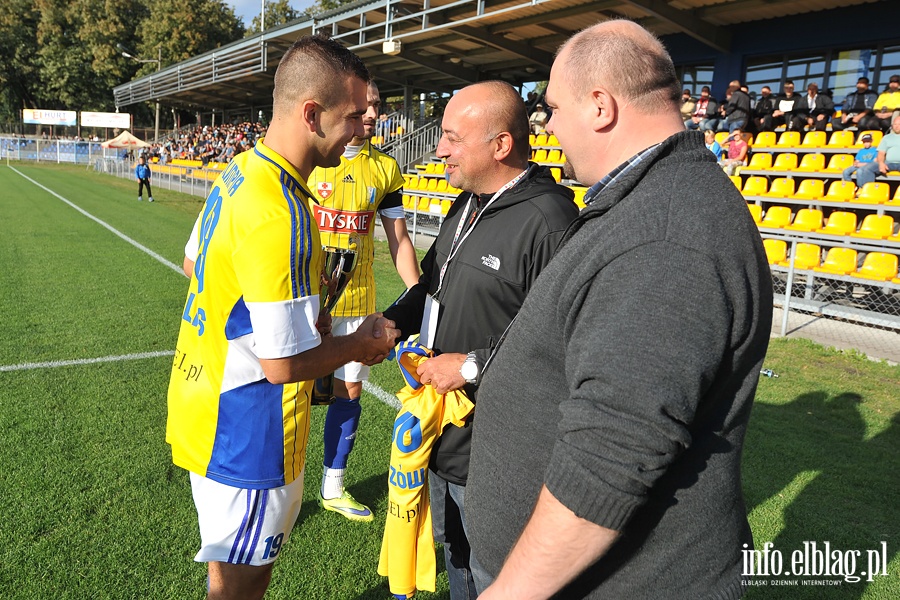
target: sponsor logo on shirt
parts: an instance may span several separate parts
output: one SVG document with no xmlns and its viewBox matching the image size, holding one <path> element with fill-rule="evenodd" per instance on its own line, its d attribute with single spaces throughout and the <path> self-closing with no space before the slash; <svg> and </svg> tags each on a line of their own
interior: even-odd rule
<svg viewBox="0 0 900 600">
<path fill-rule="evenodd" d="M 320 232 L 337 233 L 348 233 L 355 232 L 363 234 L 368 234 L 370 230 L 372 219 L 374 215 L 374 211 L 357 212 L 348 212 L 321 206 L 315 204 L 314 209 L 315 216 Z"/>
<path fill-rule="evenodd" d="M 330 197 L 333 192 L 333 187 L 331 183 L 323 181 L 317 183 L 317 193 L 322 199 L 326 199 Z"/>
<path fill-rule="evenodd" d="M 489 254 L 489 255 L 481 257 L 482 263 L 486 266 L 496 271 L 498 271 L 500 267 L 500 260 L 499 258 Z"/>
<path fill-rule="evenodd" d="M 342 182 L 345 183 L 355 184 L 355 180 L 353 179 L 352 174 L 348 174 L 343 178 Z"/>
</svg>

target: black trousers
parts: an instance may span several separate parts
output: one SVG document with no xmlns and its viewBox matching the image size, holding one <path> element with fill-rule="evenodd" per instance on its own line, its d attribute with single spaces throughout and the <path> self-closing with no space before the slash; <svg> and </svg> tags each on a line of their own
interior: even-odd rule
<svg viewBox="0 0 900 600">
<path fill-rule="evenodd" d="M 147 188 L 148 197 L 152 197 L 152 191 L 149 179 L 139 179 L 138 197 L 141 197 L 144 186 Z"/>
</svg>

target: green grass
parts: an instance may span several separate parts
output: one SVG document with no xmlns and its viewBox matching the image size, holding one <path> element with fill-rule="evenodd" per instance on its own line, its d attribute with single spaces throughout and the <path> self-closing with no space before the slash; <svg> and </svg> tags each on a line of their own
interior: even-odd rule
<svg viewBox="0 0 900 600">
<path fill-rule="evenodd" d="M 0 598 L 65 598 L 203 598 L 205 567 L 191 561 L 199 542 L 187 474 L 172 465 L 165 440 L 165 397 L 171 357 L 0 373 L 0 460 L 3 502 L 0 512 Z M 744 448 L 744 488 L 757 547 L 770 540 L 787 558 L 806 541 L 831 542 L 833 548 L 865 551 L 887 541 L 891 576 L 829 588 L 753 588 L 749 598 L 868 598 L 884 600 L 900 598 L 900 429 L 900 369 L 796 340 L 773 340 L 766 364 L 781 376 L 762 380 Z M 0 169 L 0 301 L 0 365 L 86 358 L 173 349 L 188 281 L 2 165 Z M 313 500 L 321 476 L 322 436 L 310 437 L 304 503 L 299 523 L 276 566 L 268 599 L 387 599 L 386 581 L 375 572 L 386 510 L 386 481 L 393 410 L 366 393 L 360 433 L 349 470 L 349 490 L 377 512 L 373 524 L 355 524 L 318 508 Z M 201 204 L 196 198 L 156 189 L 155 204 L 135 202 L 134 184 L 74 167 L 13 164 L 21 171 L 174 263 L 181 264 L 184 243 Z M 390 304 L 402 288 L 384 244 L 377 245 L 378 306 Z M 370 381 L 392 392 L 402 385 L 395 363 L 376 366 Z M 419 593 L 419 598 L 449 598 L 440 553 L 437 594 Z M 313 409 L 313 432 L 321 431 L 325 409 Z"/>
</svg>

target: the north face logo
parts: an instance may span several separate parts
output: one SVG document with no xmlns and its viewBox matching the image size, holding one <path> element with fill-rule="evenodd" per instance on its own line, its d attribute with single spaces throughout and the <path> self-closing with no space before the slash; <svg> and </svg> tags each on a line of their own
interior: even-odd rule
<svg viewBox="0 0 900 600">
<path fill-rule="evenodd" d="M 345 183 L 351 183 L 351 184 L 355 183 L 355 182 L 351 174 L 347 174 L 343 179 L 342 182 Z"/>
<path fill-rule="evenodd" d="M 496 271 L 498 271 L 500 267 L 500 259 L 490 254 L 481 258 L 484 265 Z"/>
</svg>

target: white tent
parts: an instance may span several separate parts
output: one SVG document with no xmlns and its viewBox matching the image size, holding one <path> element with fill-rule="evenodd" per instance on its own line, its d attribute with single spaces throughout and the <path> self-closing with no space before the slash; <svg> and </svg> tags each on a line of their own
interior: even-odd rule
<svg viewBox="0 0 900 600">
<path fill-rule="evenodd" d="M 104 148 L 139 148 L 148 147 L 151 145 L 139 139 L 126 130 L 114 138 L 106 141 L 100 145 Z"/>
</svg>

